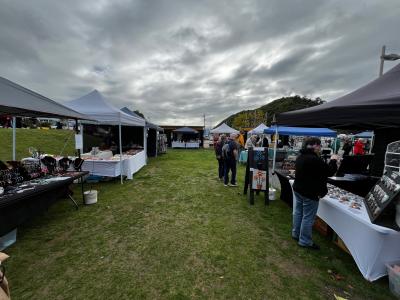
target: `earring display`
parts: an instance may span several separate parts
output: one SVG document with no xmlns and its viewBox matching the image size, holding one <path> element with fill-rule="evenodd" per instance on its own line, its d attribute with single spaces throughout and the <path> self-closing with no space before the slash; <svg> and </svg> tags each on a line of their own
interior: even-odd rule
<svg viewBox="0 0 400 300">
<path fill-rule="evenodd" d="M 400 173 L 397 171 L 386 169 L 382 177 L 365 197 L 364 202 L 367 208 L 368 214 L 372 223 L 376 223 L 377 219 L 381 216 L 384 211 L 394 199 L 397 199 L 400 191 Z"/>
</svg>

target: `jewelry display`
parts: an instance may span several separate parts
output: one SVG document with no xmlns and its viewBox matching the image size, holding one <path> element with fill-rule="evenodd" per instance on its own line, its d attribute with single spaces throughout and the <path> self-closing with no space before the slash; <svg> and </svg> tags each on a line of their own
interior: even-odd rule
<svg viewBox="0 0 400 300">
<path fill-rule="evenodd" d="M 397 198 L 400 191 L 400 173 L 391 169 L 386 169 L 382 177 L 371 190 L 364 199 L 370 219 L 374 223 L 377 219 L 383 212 L 393 199 Z"/>
</svg>

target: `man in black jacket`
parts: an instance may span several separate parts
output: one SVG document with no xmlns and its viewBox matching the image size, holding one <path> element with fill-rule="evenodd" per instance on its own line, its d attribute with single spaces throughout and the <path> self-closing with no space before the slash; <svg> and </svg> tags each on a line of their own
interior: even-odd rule
<svg viewBox="0 0 400 300">
<path fill-rule="evenodd" d="M 295 211 L 293 217 L 293 222 L 292 237 L 296 240 L 300 246 L 318 250 L 319 246 L 312 241 L 312 228 L 318 208 L 319 200 L 327 194 L 327 178 L 333 175 L 337 170 L 337 155 L 332 155 L 328 165 L 320 158 L 321 142 L 319 138 L 309 138 L 304 141 L 303 147 L 299 155 L 296 160 L 296 176 L 293 187 L 295 198 Z"/>
</svg>

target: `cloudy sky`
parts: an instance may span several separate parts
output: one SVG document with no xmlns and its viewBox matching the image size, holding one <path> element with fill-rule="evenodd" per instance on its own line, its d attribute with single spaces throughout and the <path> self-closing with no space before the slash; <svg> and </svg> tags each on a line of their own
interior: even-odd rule
<svg viewBox="0 0 400 300">
<path fill-rule="evenodd" d="M 192 1 L 158 0 L 71 0 L 65 1 L 43 0 L 28 1 L 20 0 L 0 0 L 0 75 L 44 95 L 61 102 L 77 98 L 95 89 L 100 90 L 117 107 L 125 106 L 142 111 L 151 121 L 163 124 L 201 125 L 205 113 L 207 126 L 213 125 L 233 113 L 245 109 L 253 109 L 280 97 L 296 94 L 330 100 L 349 92 L 378 76 L 380 48 L 385 44 L 389 53 L 400 53 L 400 0 L 302 0 L 228 0 Z M 394 62 L 386 62 L 385 71 L 394 66 Z"/>
</svg>

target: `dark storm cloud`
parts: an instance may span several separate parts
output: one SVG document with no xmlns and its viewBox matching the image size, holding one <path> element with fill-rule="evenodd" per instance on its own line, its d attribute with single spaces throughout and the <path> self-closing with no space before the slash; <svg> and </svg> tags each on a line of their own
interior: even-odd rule
<svg viewBox="0 0 400 300">
<path fill-rule="evenodd" d="M 390 52 L 400 52 L 398 37 L 400 7 L 396 0 L 382 1 L 365 0 L 352 2 L 343 0 L 271 1 L 242 0 L 232 1 L 132 1 L 128 0 L 58 1 L 45 0 L 29 1 L 0 0 L 0 60 L 3 76 L 52 98 L 63 101 L 79 97 L 97 88 L 118 107 L 127 106 L 141 111 L 153 121 L 163 123 L 202 124 L 202 113 L 207 115 L 207 125 L 214 124 L 230 114 L 245 109 L 253 109 L 279 97 L 297 94 L 329 100 L 349 92 L 375 78 L 378 72 L 380 48 L 385 43 Z M 387 63 L 386 70 L 395 64 Z"/>
</svg>

